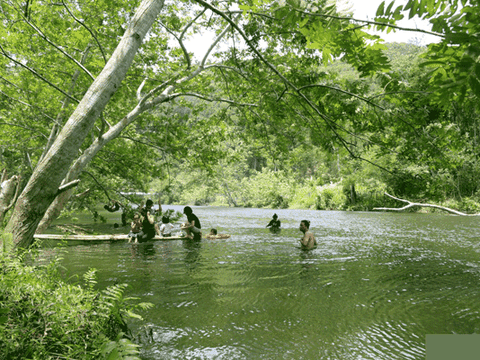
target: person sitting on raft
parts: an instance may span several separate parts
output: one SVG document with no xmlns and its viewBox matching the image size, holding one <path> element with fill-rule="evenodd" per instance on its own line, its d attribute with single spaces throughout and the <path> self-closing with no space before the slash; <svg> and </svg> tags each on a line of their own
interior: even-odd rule
<svg viewBox="0 0 480 360">
<path fill-rule="evenodd" d="M 133 217 L 133 221 L 131 223 L 131 229 L 128 235 L 129 239 L 128 242 L 130 243 L 134 238 L 134 242 L 137 243 L 137 237 L 140 232 L 142 228 L 142 221 L 141 217 L 139 213 L 135 213 Z"/>
<path fill-rule="evenodd" d="M 272 219 L 268 224 L 266 227 L 270 227 L 272 229 L 279 229 L 281 225 L 281 221 L 279 220 L 277 214 L 275 213 L 272 218 Z"/>
<path fill-rule="evenodd" d="M 171 237 L 171 233 L 174 227 L 170 222 L 170 220 L 167 216 L 163 216 L 162 219 L 162 224 L 159 229 L 160 233 L 163 237 Z"/>
<path fill-rule="evenodd" d="M 190 206 L 185 206 L 183 212 L 187 217 L 187 223 L 186 223 L 184 228 L 182 229 L 186 231 L 186 237 L 190 239 L 197 238 L 201 238 L 201 226 L 200 222 L 198 218 L 194 213 L 193 215 L 193 211 Z"/>
<path fill-rule="evenodd" d="M 142 228 L 141 232 L 137 236 L 138 242 L 146 241 L 150 240 L 154 238 L 156 234 L 156 227 L 154 215 L 154 210 L 152 209 L 153 205 L 153 201 L 149 198 L 146 202 L 145 207 L 141 209 L 141 213 L 143 218 L 142 224 Z"/>
</svg>

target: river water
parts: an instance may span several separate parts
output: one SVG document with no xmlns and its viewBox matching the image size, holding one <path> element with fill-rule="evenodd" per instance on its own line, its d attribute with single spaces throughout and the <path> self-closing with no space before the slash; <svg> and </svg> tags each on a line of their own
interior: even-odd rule
<svg viewBox="0 0 480 360">
<path fill-rule="evenodd" d="M 193 207 L 205 231 L 212 227 L 233 236 L 225 240 L 173 241 L 134 245 L 123 243 L 70 247 L 62 262 L 71 274 L 81 275 L 91 268 L 97 269 L 100 289 L 115 283 L 129 283 L 126 294 L 154 304 L 153 308 L 144 313 L 144 322 L 136 321 L 130 324 L 142 344 L 142 359 L 415 359 L 425 359 L 426 334 L 463 334 L 480 333 L 480 267 L 479 218 L 454 216 L 443 214 L 419 214 L 251 209 L 211 207 Z M 297 227 L 302 219 L 308 219 L 318 242 L 317 249 L 305 253 L 299 246 L 300 232 Z M 265 227 L 275 211 L 282 222 L 282 232 L 274 234 Z M 164 206 L 178 210 L 182 207 Z"/>
</svg>

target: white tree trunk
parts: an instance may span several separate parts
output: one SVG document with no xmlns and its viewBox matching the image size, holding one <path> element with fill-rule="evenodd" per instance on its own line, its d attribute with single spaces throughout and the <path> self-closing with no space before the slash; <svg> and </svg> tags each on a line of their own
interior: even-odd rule
<svg viewBox="0 0 480 360">
<path fill-rule="evenodd" d="M 86 167 L 103 147 L 109 142 L 117 138 L 126 127 L 136 120 L 139 115 L 146 111 L 155 107 L 160 104 L 168 101 L 177 95 L 173 93 L 180 85 L 188 82 L 196 77 L 206 69 L 205 64 L 210 52 L 226 34 L 230 27 L 228 25 L 213 41 L 203 59 L 198 67 L 186 76 L 175 81 L 164 88 L 161 86 L 142 96 L 141 92 L 143 83 L 137 91 L 138 103 L 125 117 L 92 143 L 78 159 L 73 163 L 62 183 L 67 183 L 77 179 Z M 65 205 L 73 194 L 73 190 L 69 190 L 56 197 L 47 210 L 36 231 L 37 235 L 43 233 L 48 227 L 60 214 Z"/>
<path fill-rule="evenodd" d="M 120 86 L 133 59 L 145 36 L 163 7 L 164 0 L 143 0 L 120 42 L 105 67 L 90 87 L 80 103 L 63 128 L 61 132 L 45 157 L 38 164 L 25 188 L 17 201 L 14 212 L 5 230 L 13 235 L 13 245 L 17 248 L 27 248 L 32 242 L 37 226 L 48 208 L 58 194 L 58 190 L 78 152 L 81 145 L 111 97 Z"/>
<path fill-rule="evenodd" d="M 1 181 L 0 190 L 0 225 L 2 225 L 6 214 L 10 209 L 13 205 L 19 190 L 20 183 L 20 179 L 15 175 L 10 178 Z"/>
</svg>

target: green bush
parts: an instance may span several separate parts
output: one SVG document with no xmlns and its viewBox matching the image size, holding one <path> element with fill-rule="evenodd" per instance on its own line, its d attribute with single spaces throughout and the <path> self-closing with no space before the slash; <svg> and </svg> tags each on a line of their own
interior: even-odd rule
<svg viewBox="0 0 480 360">
<path fill-rule="evenodd" d="M 243 205 L 247 207 L 270 208 L 288 208 L 291 196 L 291 192 L 292 186 L 291 182 L 285 174 L 280 171 L 275 172 L 265 168 L 261 172 L 257 172 L 251 177 L 242 179 L 242 190 L 241 197 L 243 201 Z"/>
<path fill-rule="evenodd" d="M 343 188 L 340 184 L 331 184 L 329 185 L 325 185 L 317 188 L 317 192 L 316 207 L 319 210 L 345 210 L 347 201 Z"/>
<path fill-rule="evenodd" d="M 309 182 L 306 184 L 302 185 L 295 188 L 295 190 L 291 205 L 292 208 L 301 209 L 316 209 L 317 194 L 317 190 L 314 182 Z"/>
<path fill-rule="evenodd" d="M 86 286 L 69 284 L 64 282 L 59 272 L 59 258 L 45 266 L 26 265 L 24 260 L 0 255 L 0 359 L 138 359 L 138 346 L 129 340 L 129 332 L 124 320 L 126 316 L 141 318 L 132 311 L 136 308 L 147 309 L 151 304 L 142 303 L 134 306 L 129 304 L 132 298 L 123 298 L 125 284 L 112 286 L 101 292 L 94 290 L 95 280 L 95 271 L 91 270 L 85 276 Z"/>
</svg>

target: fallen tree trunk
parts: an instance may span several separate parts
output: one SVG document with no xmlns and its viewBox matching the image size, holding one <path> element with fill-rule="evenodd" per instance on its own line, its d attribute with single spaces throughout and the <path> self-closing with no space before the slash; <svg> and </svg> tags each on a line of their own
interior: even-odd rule
<svg viewBox="0 0 480 360">
<path fill-rule="evenodd" d="M 452 209 L 446 207 L 433 204 L 431 204 L 417 203 L 395 197 L 387 193 L 383 193 L 387 196 L 395 200 L 401 201 L 402 202 L 407 203 L 407 205 L 403 207 L 399 208 L 373 208 L 373 210 L 392 211 L 403 211 L 405 210 L 416 206 L 421 207 L 427 207 L 434 208 L 446 211 L 453 214 L 463 216 L 480 216 L 480 214 L 468 214 Z"/>
</svg>

